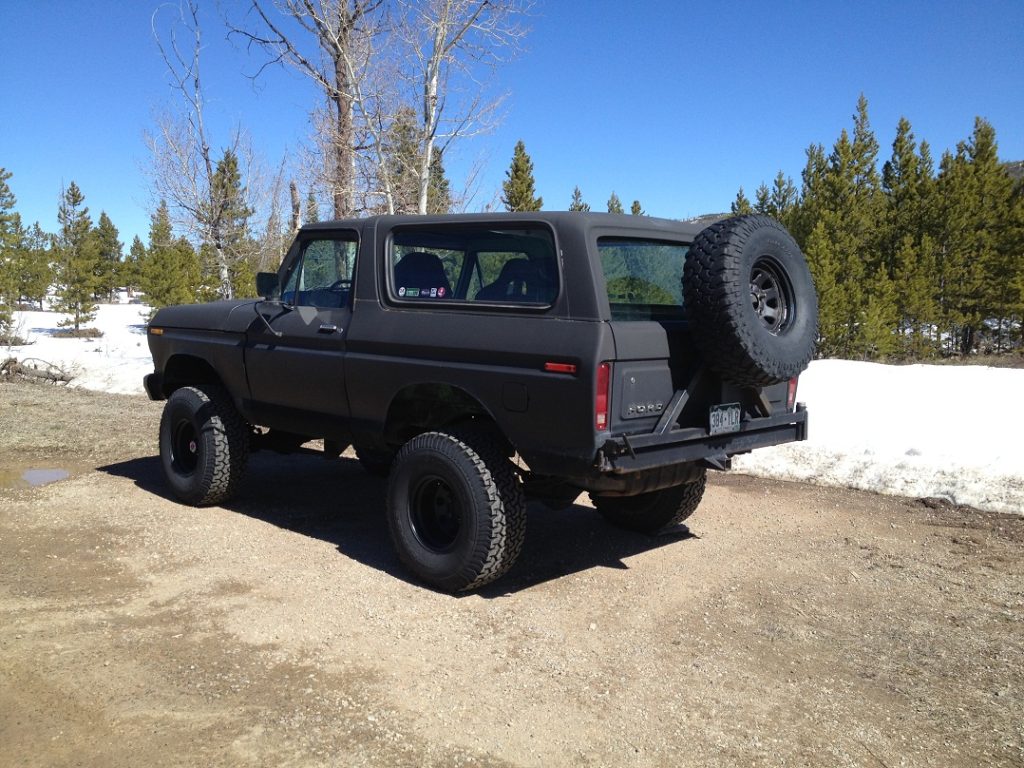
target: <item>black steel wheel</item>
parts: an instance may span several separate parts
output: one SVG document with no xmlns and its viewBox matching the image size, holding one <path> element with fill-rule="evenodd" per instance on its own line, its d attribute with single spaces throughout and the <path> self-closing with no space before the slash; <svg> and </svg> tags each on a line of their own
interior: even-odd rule
<svg viewBox="0 0 1024 768">
<path fill-rule="evenodd" d="M 237 491 L 248 458 L 249 442 L 248 428 L 223 388 L 207 385 L 200 387 L 184 387 L 175 391 L 167 401 L 161 418 L 159 442 L 161 461 L 166 481 L 174 495 L 183 502 L 198 506 L 217 504 L 230 498 Z"/>
<path fill-rule="evenodd" d="M 496 441 L 486 431 L 471 429 L 454 429 L 450 431 L 424 433 L 411 439 L 397 455 L 388 481 L 387 516 L 392 541 L 403 564 L 421 580 L 439 589 L 450 592 L 474 589 L 497 579 L 511 567 L 521 550 L 525 534 L 525 504 L 520 483 L 509 460 L 497 447 Z"/>
</svg>

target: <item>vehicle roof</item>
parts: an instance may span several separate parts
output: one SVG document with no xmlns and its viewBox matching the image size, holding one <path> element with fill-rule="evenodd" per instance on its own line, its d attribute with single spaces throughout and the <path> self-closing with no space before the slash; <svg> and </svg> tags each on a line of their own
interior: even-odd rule
<svg viewBox="0 0 1024 768">
<path fill-rule="evenodd" d="M 346 228 L 362 229 L 379 226 L 387 228 L 409 225 L 449 224 L 493 222 L 525 223 L 534 222 L 545 222 L 559 230 L 568 228 L 580 230 L 598 229 L 632 231 L 649 237 L 658 235 L 691 238 L 707 226 L 707 222 L 701 223 L 634 215 L 585 212 L 551 211 L 510 213 L 506 212 L 421 215 L 385 215 L 327 221 L 304 225 L 301 231 L 308 232 Z"/>
</svg>

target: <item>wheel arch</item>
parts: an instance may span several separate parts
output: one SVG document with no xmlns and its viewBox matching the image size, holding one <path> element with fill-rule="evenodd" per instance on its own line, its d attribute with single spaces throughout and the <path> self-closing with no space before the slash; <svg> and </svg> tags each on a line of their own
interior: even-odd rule
<svg viewBox="0 0 1024 768">
<path fill-rule="evenodd" d="M 186 354 L 175 354 L 168 359 L 164 367 L 161 379 L 161 390 L 165 398 L 181 387 L 206 384 L 224 387 L 223 379 L 213 366 L 206 360 L 197 356 Z"/>
<path fill-rule="evenodd" d="M 461 387 L 450 383 L 434 382 L 419 382 L 406 385 L 392 399 L 387 410 L 383 431 L 384 442 L 392 446 L 400 446 L 416 435 L 428 431 L 471 421 L 489 424 L 507 441 L 508 437 L 495 415 L 478 397 Z"/>
</svg>

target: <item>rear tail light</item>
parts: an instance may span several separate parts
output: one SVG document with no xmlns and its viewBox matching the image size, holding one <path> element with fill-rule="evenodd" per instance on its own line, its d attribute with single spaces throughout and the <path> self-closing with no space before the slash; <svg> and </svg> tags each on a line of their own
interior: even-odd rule
<svg viewBox="0 0 1024 768">
<path fill-rule="evenodd" d="M 597 373 L 597 380 L 595 400 L 595 427 L 597 431 L 606 431 L 608 427 L 609 394 L 611 374 L 611 363 L 607 362 L 603 362 L 598 366 Z"/>
<path fill-rule="evenodd" d="M 789 380 L 788 384 L 786 405 L 788 411 L 792 412 L 794 409 L 796 401 L 796 397 L 798 382 L 798 377 L 794 377 Z"/>
</svg>

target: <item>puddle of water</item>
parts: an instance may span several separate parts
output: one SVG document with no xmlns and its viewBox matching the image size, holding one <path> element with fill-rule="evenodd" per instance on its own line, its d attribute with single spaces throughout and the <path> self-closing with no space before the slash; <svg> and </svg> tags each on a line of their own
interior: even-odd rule
<svg viewBox="0 0 1024 768">
<path fill-rule="evenodd" d="M 70 472 L 63 469 L 50 468 L 40 469 L 0 469 L 0 488 L 17 489 L 22 489 L 40 486 L 66 479 L 70 476 Z"/>
</svg>

